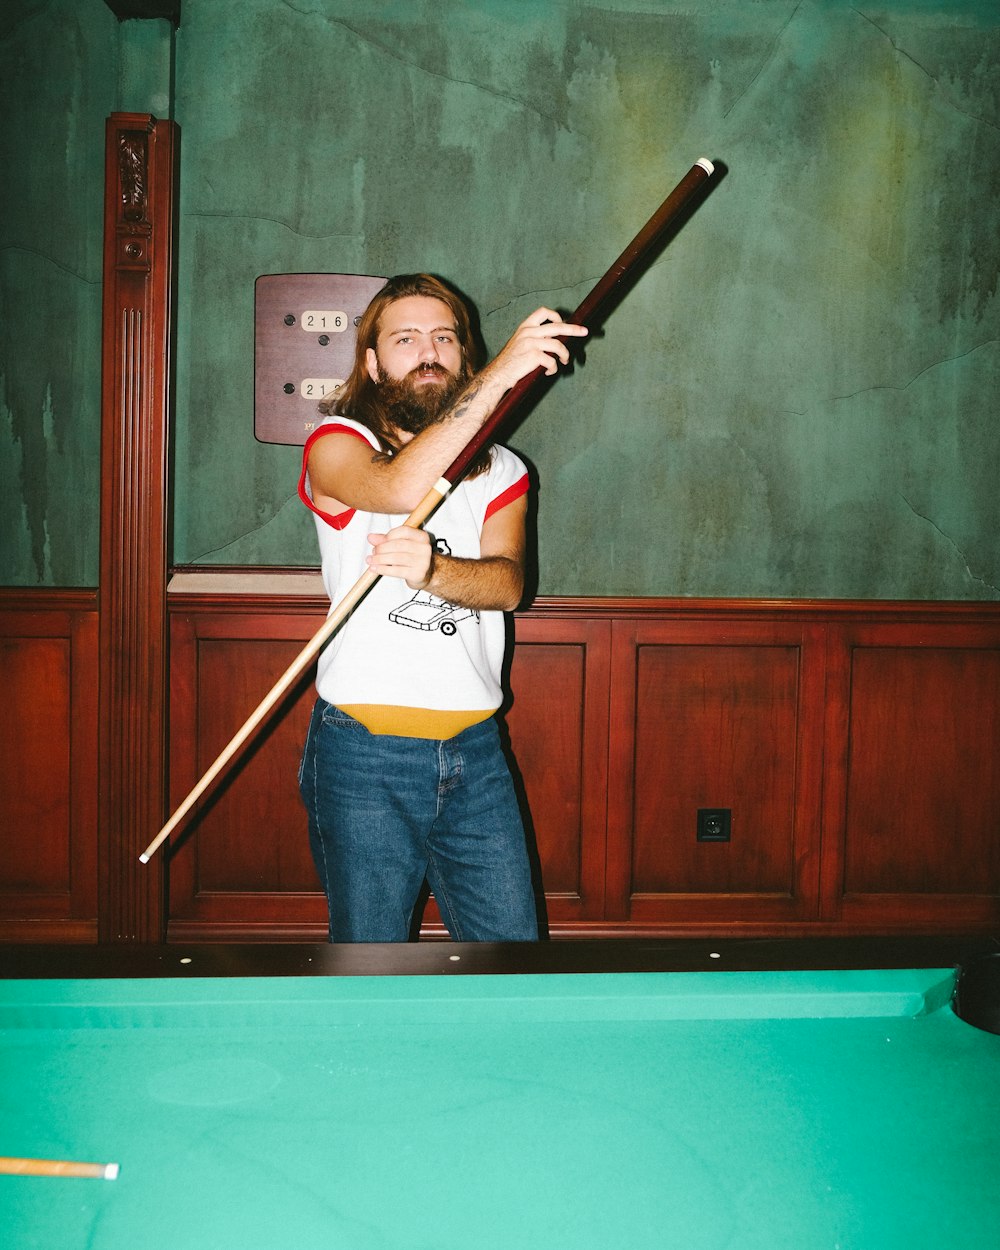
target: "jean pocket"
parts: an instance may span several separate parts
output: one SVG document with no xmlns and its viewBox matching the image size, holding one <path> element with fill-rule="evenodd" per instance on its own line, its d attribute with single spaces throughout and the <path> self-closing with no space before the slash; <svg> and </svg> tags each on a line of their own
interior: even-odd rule
<svg viewBox="0 0 1000 1250">
<path fill-rule="evenodd" d="M 324 703 L 321 713 L 322 724 L 340 729 L 351 729 L 365 734 L 369 732 L 363 724 L 339 708 L 329 703 Z"/>
</svg>

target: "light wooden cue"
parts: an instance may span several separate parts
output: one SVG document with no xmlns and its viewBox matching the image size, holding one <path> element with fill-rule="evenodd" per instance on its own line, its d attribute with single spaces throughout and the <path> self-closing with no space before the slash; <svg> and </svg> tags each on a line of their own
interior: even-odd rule
<svg viewBox="0 0 1000 1250">
<path fill-rule="evenodd" d="M 186 817 L 198 800 L 290 690 L 320 652 L 327 641 L 379 579 L 380 574 L 368 569 L 331 613 L 288 668 L 276 682 L 139 858 L 146 864 L 162 843 Z M 420 529 L 452 487 L 451 483 L 441 477 L 406 520 L 404 525 Z"/>
<path fill-rule="evenodd" d="M 100 1163 L 9 1157 L 0 1157 L 0 1174 L 51 1177 L 89 1178 L 113 1180 L 118 1178 L 120 1168 L 117 1163 Z"/>
<path fill-rule="evenodd" d="M 213 781 L 218 777 L 311 664 L 327 641 L 379 579 L 379 574 L 368 571 L 360 578 L 255 709 L 139 858 L 145 864 L 166 838 L 177 828 Z M 600 309 L 657 247 L 715 170 L 712 162 L 703 157 L 696 162 L 568 320 L 591 328 Z M 541 365 L 507 392 L 491 415 L 403 524 L 418 529 L 423 526 L 454 484 L 462 477 L 481 447 L 489 443 L 495 431 L 545 373 Z"/>
</svg>

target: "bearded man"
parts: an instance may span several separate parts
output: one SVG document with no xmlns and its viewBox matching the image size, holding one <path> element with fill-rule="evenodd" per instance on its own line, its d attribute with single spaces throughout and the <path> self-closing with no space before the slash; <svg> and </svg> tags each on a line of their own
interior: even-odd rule
<svg viewBox="0 0 1000 1250">
<path fill-rule="evenodd" d="M 523 826 L 496 725 L 506 634 L 503 613 L 517 607 L 523 592 L 528 476 L 522 461 L 499 444 L 484 449 L 428 522 L 433 533 L 402 524 L 518 381 L 540 367 L 550 375 L 570 359 L 564 338 L 588 333 L 545 307 L 531 313 L 492 362 L 478 373 L 468 306 L 456 291 L 436 277 L 420 274 L 391 278 L 360 319 L 353 371 L 328 415 L 306 443 L 299 494 L 316 520 L 325 588 L 337 605 L 368 566 L 381 576 L 319 657 L 315 703 L 300 770 L 300 789 L 309 817 L 310 846 L 329 906 L 332 942 L 407 941 L 424 881 L 430 885 L 449 933 L 455 941 L 530 941 L 538 938 L 538 922 Z"/>
</svg>

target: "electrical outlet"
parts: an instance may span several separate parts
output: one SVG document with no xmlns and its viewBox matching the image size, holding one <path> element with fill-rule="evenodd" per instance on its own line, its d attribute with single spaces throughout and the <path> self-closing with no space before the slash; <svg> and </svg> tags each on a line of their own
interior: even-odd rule
<svg viewBox="0 0 1000 1250">
<path fill-rule="evenodd" d="M 729 842 L 731 838 L 731 809 L 713 808 L 706 808 L 697 810 L 697 818 L 696 839 L 700 842 Z"/>
</svg>

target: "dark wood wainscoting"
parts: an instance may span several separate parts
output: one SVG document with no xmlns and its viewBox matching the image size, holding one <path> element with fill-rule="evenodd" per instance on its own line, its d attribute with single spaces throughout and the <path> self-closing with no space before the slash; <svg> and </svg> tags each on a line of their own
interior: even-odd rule
<svg viewBox="0 0 1000 1250">
<path fill-rule="evenodd" d="M 208 939 L 219 933 L 241 941 L 260 934 L 272 938 L 303 935 L 323 937 L 325 906 L 310 859 L 304 810 L 297 793 L 296 768 L 314 695 L 306 678 L 204 802 L 198 815 L 169 845 L 169 933 L 172 937 Z M 294 606 L 269 612 L 264 604 L 248 608 L 238 604 L 204 611 L 195 606 L 171 613 L 171 682 L 170 783 L 171 807 L 179 805 L 322 621 L 322 616 L 294 610 Z"/>
<path fill-rule="evenodd" d="M 1000 927 L 1000 646 L 996 623 L 924 621 L 919 623 L 844 621 L 831 654 L 827 699 L 829 755 L 826 824 L 829 836 L 826 907 L 847 926 L 917 918 L 929 927 L 971 923 Z"/>
<path fill-rule="evenodd" d="M 506 724 L 538 861 L 549 928 L 554 936 L 703 933 L 891 932 L 984 929 L 1000 926 L 1000 770 L 997 759 L 1000 682 L 1000 611 L 991 605 L 712 601 L 544 600 L 517 617 Z M 306 682 L 170 856 L 169 935 L 176 940 L 315 938 L 323 933 L 325 912 L 308 855 L 305 820 L 296 789 L 297 762 L 313 694 Z M 171 797 L 179 803 L 322 619 L 322 599 L 186 594 L 171 598 Z M 698 840 L 700 810 L 728 813 L 729 841 Z M 425 914 L 425 934 L 442 932 L 432 899 Z"/>
<path fill-rule="evenodd" d="M 1000 605 L 886 603 L 548 599 L 517 615 L 505 722 L 537 859 L 548 929 L 556 937 L 997 932 L 1000 923 Z M 0 681 L 7 697 L 0 735 L 0 941 L 95 941 L 100 932 L 103 862 L 99 836 L 100 644 L 97 595 L 86 591 L 0 591 Z M 311 862 L 295 774 L 313 695 L 308 675 L 159 859 L 168 886 L 162 909 L 169 941 L 316 940 L 325 933 L 325 907 Z M 191 576 L 169 595 L 169 807 L 179 804 L 322 621 L 325 606 L 314 575 Z M 424 915 L 426 936 L 443 935 L 432 899 Z M 725 815 L 729 825 L 698 826 L 704 811 Z M 120 852 L 153 838 L 156 828 L 142 828 Z"/>
<path fill-rule="evenodd" d="M 0 939 L 68 942 L 96 940 L 98 913 L 97 773 L 98 693 L 98 612 L 94 591 L 0 591 L 0 688 L 3 692 L 3 713 L 0 719 Z"/>
<path fill-rule="evenodd" d="M 609 798 L 609 845 L 614 851 L 609 879 L 608 911 L 617 921 L 646 924 L 816 921 L 819 915 L 820 803 L 823 758 L 824 626 L 813 622 L 781 619 L 733 620 L 708 616 L 702 619 L 615 621 L 612 758 Z M 698 812 L 707 809 L 728 813 L 730 841 L 698 841 Z"/>
<path fill-rule="evenodd" d="M 547 920 L 554 927 L 604 920 L 610 621 L 584 618 L 542 619 L 526 613 L 517 620 L 510 682 L 515 693 L 505 718 L 514 768 L 544 889 Z M 308 850 L 305 814 L 297 792 L 297 766 L 314 695 L 309 677 L 292 693 L 272 725 L 213 796 L 188 834 L 176 841 L 170 855 L 170 936 L 177 939 L 323 937 L 326 911 Z M 240 598 L 202 602 L 192 597 L 176 604 L 171 615 L 171 796 L 179 804 L 322 621 L 322 607 Z M 424 933 L 444 934 L 432 898 L 424 915 Z"/>
</svg>

